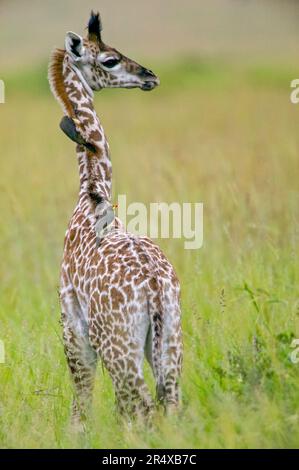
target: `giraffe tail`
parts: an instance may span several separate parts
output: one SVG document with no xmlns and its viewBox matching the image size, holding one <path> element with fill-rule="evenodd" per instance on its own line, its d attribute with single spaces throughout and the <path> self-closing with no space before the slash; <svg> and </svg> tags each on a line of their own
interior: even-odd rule
<svg viewBox="0 0 299 470">
<path fill-rule="evenodd" d="M 162 358 L 163 352 L 163 316 L 164 318 L 163 309 L 164 311 L 163 302 L 163 285 L 159 275 L 152 277 L 150 281 L 152 290 L 154 290 L 154 295 L 149 298 L 149 313 L 151 328 L 151 338 L 152 342 L 151 346 L 152 356 L 152 366 L 156 384 L 156 394 L 158 402 L 162 403 L 165 395 L 165 389 Z"/>
</svg>

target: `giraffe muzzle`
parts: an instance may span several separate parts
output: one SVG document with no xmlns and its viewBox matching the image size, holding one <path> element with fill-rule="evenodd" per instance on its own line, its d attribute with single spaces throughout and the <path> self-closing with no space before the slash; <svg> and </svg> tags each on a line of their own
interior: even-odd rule
<svg viewBox="0 0 299 470">
<path fill-rule="evenodd" d="M 141 89 L 145 91 L 149 91 L 153 89 L 160 84 L 160 81 L 158 77 L 150 70 L 144 67 L 141 67 L 141 69 L 139 73 L 139 77 L 140 77 L 142 81 L 140 87 Z"/>
<path fill-rule="evenodd" d="M 141 89 L 144 91 L 150 91 L 152 90 L 160 84 L 160 81 L 156 76 L 155 79 L 151 79 L 144 81 L 141 85 Z"/>
</svg>

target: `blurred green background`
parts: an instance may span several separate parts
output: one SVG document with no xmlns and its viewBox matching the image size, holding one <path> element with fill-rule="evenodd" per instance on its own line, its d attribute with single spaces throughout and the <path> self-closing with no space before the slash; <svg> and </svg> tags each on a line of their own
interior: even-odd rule
<svg viewBox="0 0 299 470">
<path fill-rule="evenodd" d="M 290 361 L 292 339 L 299 337 L 298 246 L 299 232 L 298 107 L 290 102 L 290 81 L 298 77 L 299 4 L 295 1 L 212 0 L 114 1 L 2 1 L 0 5 L 0 77 L 6 85 L 6 103 L 0 105 L 1 170 L 0 227 L 0 339 L 5 343 L 6 363 L 0 365 L 0 446 L 5 447 L 240 447 L 299 447 L 299 365 Z M 96 106 L 109 140 L 112 154 L 114 195 L 126 193 L 128 202 L 204 202 L 204 246 L 198 251 L 184 251 L 183 240 L 160 240 L 160 245 L 175 266 L 182 284 L 182 302 L 185 356 L 182 382 L 183 404 L 179 417 L 168 419 L 158 416 L 152 429 L 121 426 L 115 416 L 113 391 L 108 375 L 99 368 L 93 414 L 87 435 L 83 439 L 74 435 L 68 425 L 71 397 L 71 387 L 62 347 L 57 292 L 64 233 L 77 198 L 78 179 L 74 145 L 57 128 L 63 113 L 48 89 L 47 62 L 53 47 L 63 47 L 65 32 L 71 30 L 83 35 L 91 8 L 102 13 L 104 41 L 153 70 L 161 78 L 161 86 L 150 94 L 137 90 L 104 90 L 96 96 Z M 146 366 L 147 379 L 154 387 Z"/>
</svg>

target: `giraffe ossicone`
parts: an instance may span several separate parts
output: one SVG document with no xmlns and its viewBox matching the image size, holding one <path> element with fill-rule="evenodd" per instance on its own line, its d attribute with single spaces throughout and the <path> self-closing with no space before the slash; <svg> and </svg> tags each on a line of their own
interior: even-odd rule
<svg viewBox="0 0 299 470">
<path fill-rule="evenodd" d="M 169 409 L 179 404 L 179 382 L 182 360 L 182 343 L 179 281 L 172 266 L 160 249 L 147 237 L 139 237 L 125 231 L 119 219 L 114 216 L 111 200 L 112 167 L 106 138 L 93 104 L 93 91 L 108 87 L 139 88 L 143 90 L 151 90 L 159 84 L 158 78 L 150 71 L 103 43 L 101 36 L 101 23 L 99 15 L 92 13 L 88 25 L 88 35 L 86 39 L 74 33 L 67 33 L 64 49 L 54 50 L 49 67 L 49 80 L 52 92 L 62 106 L 65 116 L 62 122 L 62 129 L 77 145 L 80 184 L 79 197 L 65 235 L 63 259 L 61 266 L 60 298 L 65 352 L 74 386 L 73 420 L 79 423 L 86 417 L 91 401 L 97 360 L 100 358 L 110 375 L 114 386 L 118 408 L 122 414 L 133 416 L 150 416 L 153 409 L 154 403 L 143 377 L 143 362 L 145 356 L 151 365 L 157 386 L 157 398 Z"/>
</svg>

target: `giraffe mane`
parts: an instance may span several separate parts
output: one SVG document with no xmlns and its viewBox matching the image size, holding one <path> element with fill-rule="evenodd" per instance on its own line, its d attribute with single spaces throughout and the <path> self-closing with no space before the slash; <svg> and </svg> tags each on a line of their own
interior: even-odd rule
<svg viewBox="0 0 299 470">
<path fill-rule="evenodd" d="M 54 96 L 61 105 L 65 113 L 71 118 L 75 118 L 74 110 L 66 92 L 63 77 L 63 63 L 66 51 L 64 49 L 60 49 L 56 48 L 52 53 L 49 64 L 48 74 L 48 78 L 50 85 L 51 90 Z"/>
</svg>

